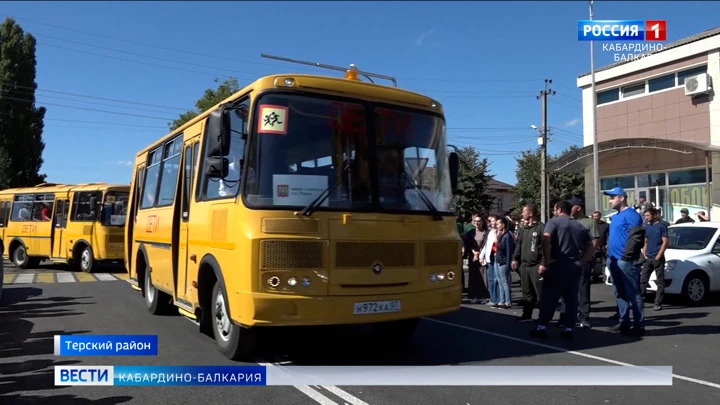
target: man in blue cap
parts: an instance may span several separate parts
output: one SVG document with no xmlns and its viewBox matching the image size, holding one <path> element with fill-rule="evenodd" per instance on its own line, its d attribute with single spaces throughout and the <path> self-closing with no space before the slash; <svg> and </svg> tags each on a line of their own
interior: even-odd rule
<svg viewBox="0 0 720 405">
<path fill-rule="evenodd" d="M 609 197 L 609 206 L 618 212 L 611 220 L 609 232 L 607 265 L 613 281 L 613 287 L 617 300 L 619 316 L 619 323 L 610 329 L 611 332 L 620 333 L 626 335 L 641 336 L 645 333 L 644 316 L 644 302 L 640 290 L 640 269 L 639 265 L 641 253 L 645 240 L 645 230 L 643 224 L 643 217 L 627 204 L 627 195 L 623 188 L 617 187 L 602 193 Z M 630 307 L 632 305 L 634 328 L 630 327 L 629 313 Z"/>
</svg>

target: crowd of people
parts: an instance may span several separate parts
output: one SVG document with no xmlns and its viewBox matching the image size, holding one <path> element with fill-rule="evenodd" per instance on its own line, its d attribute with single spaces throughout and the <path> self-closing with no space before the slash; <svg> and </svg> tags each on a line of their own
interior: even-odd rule
<svg viewBox="0 0 720 405">
<path fill-rule="evenodd" d="M 534 338 L 547 338 L 547 328 L 558 311 L 560 315 L 556 325 L 561 328 L 560 337 L 572 339 L 574 327 L 591 328 L 590 285 L 597 268 L 609 270 L 617 303 L 617 311 L 611 318 L 617 322 L 609 331 L 630 336 L 642 336 L 645 332 L 644 307 L 645 293 L 652 273 L 657 274 L 654 310 L 661 310 L 663 295 L 664 253 L 668 246 L 668 226 L 657 209 L 651 206 L 629 206 L 627 193 L 619 186 L 602 193 L 609 199 L 609 206 L 617 212 L 609 223 L 603 220 L 601 213 L 596 211 L 589 218 L 585 213 L 583 201 L 579 198 L 561 201 L 554 205 L 551 218 L 544 225 L 539 219 L 539 210 L 536 204 L 523 205 L 520 219 L 515 223 L 509 215 L 473 215 L 468 228 L 458 218 L 458 230 L 462 236 L 463 246 L 462 256 L 468 267 L 467 297 L 472 304 L 482 304 L 499 309 L 510 309 L 513 305 L 511 290 L 512 271 L 519 275 L 522 294 L 520 322 L 536 322 L 530 333 Z M 537 307 L 539 315 L 534 320 L 533 312 Z"/>
</svg>

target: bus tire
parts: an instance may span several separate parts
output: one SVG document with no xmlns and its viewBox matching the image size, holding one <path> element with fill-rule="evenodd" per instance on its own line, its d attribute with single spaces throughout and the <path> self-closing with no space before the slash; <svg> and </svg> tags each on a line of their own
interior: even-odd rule
<svg viewBox="0 0 720 405">
<path fill-rule="evenodd" d="M 12 252 L 12 261 L 15 266 L 21 269 L 25 269 L 29 268 L 30 260 L 29 256 L 27 255 L 27 251 L 25 247 L 22 243 L 19 243 Z"/>
<path fill-rule="evenodd" d="M 145 304 L 150 313 L 154 315 L 163 315 L 170 312 L 171 300 L 167 294 L 155 288 L 152 282 L 150 273 L 146 267 L 144 274 L 144 284 L 143 288 Z"/>
<path fill-rule="evenodd" d="M 93 254 L 91 246 L 84 245 L 79 251 L 77 262 L 78 269 L 85 273 L 92 273 L 96 268 Z"/>
<path fill-rule="evenodd" d="M 220 283 L 216 282 L 212 291 L 211 306 L 210 310 L 213 334 L 221 353 L 227 358 L 231 360 L 251 360 L 256 348 L 257 338 L 255 330 L 237 325 L 230 319 L 226 297 L 226 293 Z"/>
<path fill-rule="evenodd" d="M 384 322 L 380 322 L 373 325 L 374 332 L 381 338 L 377 341 L 387 344 L 394 346 L 404 346 L 409 342 L 415 332 L 419 323 L 419 319 L 416 318 L 412 319 L 408 319 Z"/>
</svg>

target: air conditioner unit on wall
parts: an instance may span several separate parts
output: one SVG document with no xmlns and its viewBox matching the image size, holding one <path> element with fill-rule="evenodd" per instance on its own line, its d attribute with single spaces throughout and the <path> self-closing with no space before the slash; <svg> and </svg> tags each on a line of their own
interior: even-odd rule
<svg viewBox="0 0 720 405">
<path fill-rule="evenodd" d="M 703 73 L 693 76 L 687 77 L 684 82 L 684 88 L 686 96 L 693 96 L 697 95 L 708 94 L 712 89 L 711 77 L 708 73 Z"/>
</svg>

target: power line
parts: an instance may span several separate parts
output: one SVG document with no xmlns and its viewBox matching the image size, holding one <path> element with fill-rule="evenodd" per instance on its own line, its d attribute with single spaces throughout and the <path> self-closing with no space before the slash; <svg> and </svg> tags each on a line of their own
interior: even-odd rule
<svg viewBox="0 0 720 405">
<path fill-rule="evenodd" d="M 106 58 L 149 66 L 205 75 L 216 77 L 223 77 L 227 74 L 201 71 L 181 68 L 122 58 L 111 55 L 107 55 L 45 43 L 39 43 L 39 45 L 51 47 L 94 56 Z M 151 56 L 99 46 L 88 44 L 84 44 L 77 41 L 66 40 L 50 37 L 56 40 L 65 41 L 90 47 L 142 57 L 154 59 L 174 63 L 180 63 L 185 65 L 224 70 L 233 74 L 252 75 L 252 78 L 242 77 L 243 80 L 253 80 L 258 77 L 266 75 L 268 73 L 248 72 L 241 72 L 233 70 L 185 62 L 173 59 Z M 528 91 L 497 91 L 495 95 L 488 95 L 494 93 L 487 91 L 463 91 L 441 90 L 413 90 L 414 92 L 423 93 L 439 93 L 462 94 L 475 95 L 470 97 L 466 96 L 448 96 L 448 98 L 524 98 L 520 93 L 528 97 L 535 93 Z M 39 34 L 36 36 L 45 37 L 50 36 Z M 487 96 L 477 96 L 484 93 Z"/>
<path fill-rule="evenodd" d="M 200 56 L 206 58 L 218 59 L 235 62 L 274 67 L 285 67 L 279 65 L 221 56 L 201 53 L 185 49 L 180 49 L 130 40 L 122 38 L 80 30 L 20 17 L 15 17 L 0 13 L 0 16 L 10 17 L 18 20 L 49 27 L 99 38 L 107 39 L 158 49 L 190 55 Z M 514 82 L 518 83 L 525 82 L 537 82 L 543 79 L 476 79 L 472 80 L 460 79 L 428 78 L 397 77 L 399 79 L 413 81 L 443 82 L 482 83 Z"/>
<path fill-rule="evenodd" d="M 43 106 L 45 105 L 66 108 L 97 112 L 104 113 L 120 115 L 128 116 L 132 116 L 142 118 L 154 119 L 166 121 L 173 121 L 175 118 L 166 118 L 150 116 L 136 114 L 126 113 L 111 111 L 74 106 L 70 106 L 62 104 L 49 103 L 43 102 Z M 5 96 L 3 97 L 14 101 L 32 103 L 32 100 L 28 100 Z"/>
<path fill-rule="evenodd" d="M 204 68 L 223 70 L 229 72 L 242 74 L 257 75 L 257 73 L 251 72 L 243 72 L 230 69 L 220 68 L 216 66 L 211 66 L 193 63 L 186 61 L 155 56 L 136 53 L 107 47 L 84 43 L 83 42 L 59 38 L 43 34 L 34 34 L 35 36 L 47 38 L 63 42 L 66 42 L 97 49 L 120 53 L 152 59 L 192 66 Z"/>
<path fill-rule="evenodd" d="M 150 112 L 163 114 L 169 111 L 152 110 L 145 108 L 122 106 L 99 102 L 95 101 L 70 99 L 66 97 L 44 95 L 43 93 L 39 95 L 34 95 L 36 99 L 34 103 L 43 104 L 46 102 L 37 100 L 38 97 L 60 100 L 76 102 L 90 104 L 99 106 L 103 106 L 135 111 Z M 19 92 L 15 91 L 21 95 L 33 97 L 33 94 L 29 92 Z M 32 102 L 32 100 L 27 99 L 26 102 Z"/>
<path fill-rule="evenodd" d="M 169 106 L 146 103 L 140 102 L 109 98 L 87 95 L 76 93 L 53 90 L 46 89 L 38 87 L 36 88 L 28 86 L 19 85 L 14 83 L 11 83 L 13 87 L 34 91 L 46 92 L 51 93 L 68 95 L 78 97 L 122 103 L 136 105 L 146 106 L 169 109 L 179 111 L 185 111 L 189 109 L 185 107 Z M 4 84 L 0 79 L 0 87 Z"/>
<path fill-rule="evenodd" d="M 215 77 L 222 77 L 225 75 L 219 75 L 215 73 L 206 72 L 188 69 L 179 68 L 170 66 L 160 65 L 147 62 L 130 60 L 110 55 L 106 55 L 85 51 L 50 44 L 44 43 L 38 43 L 38 45 L 56 48 L 80 53 L 101 57 L 122 61 L 127 62 L 140 64 L 148 66 L 158 67 L 173 70 L 198 74 Z M 248 80 L 246 77 L 242 79 Z"/>
</svg>

